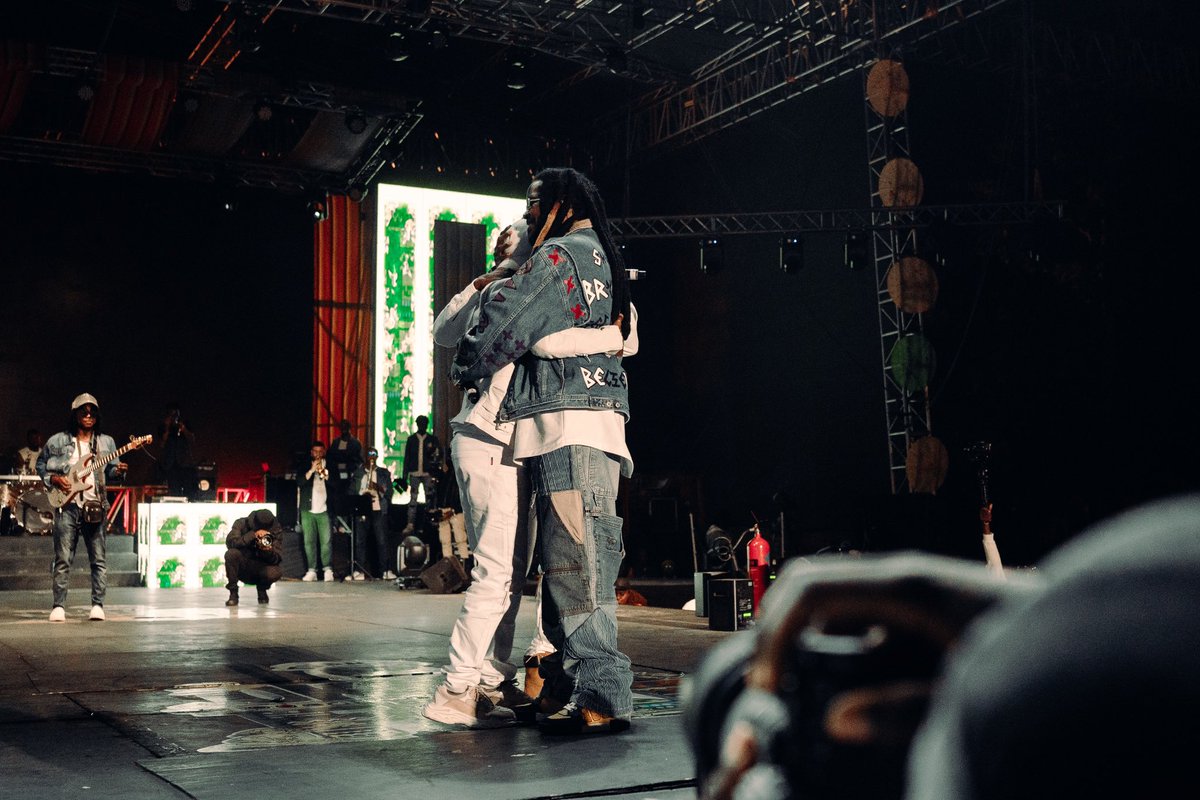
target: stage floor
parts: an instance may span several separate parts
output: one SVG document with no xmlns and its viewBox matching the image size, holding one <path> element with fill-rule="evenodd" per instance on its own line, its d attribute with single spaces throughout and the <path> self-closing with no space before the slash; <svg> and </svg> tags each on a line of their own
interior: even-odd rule
<svg viewBox="0 0 1200 800">
<path fill-rule="evenodd" d="M 627 734 L 598 737 L 544 737 L 528 726 L 473 732 L 428 721 L 419 712 L 439 682 L 450 630 L 463 596 L 399 590 L 385 582 L 329 584 L 286 581 L 272 589 L 270 606 L 257 606 L 253 589 L 243 589 L 241 607 L 225 608 L 225 589 L 109 588 L 105 623 L 87 622 L 88 590 L 71 589 L 67 623 L 49 623 L 49 576 L 45 590 L 0 592 L 0 773 L 7 788 L 32 797 L 145 798 L 162 797 L 227 798 L 234 794 L 297 798 L 413 796 L 426 800 L 460 800 L 483 792 L 491 800 L 597 795 L 668 800 L 693 797 L 691 761 L 679 722 L 678 683 L 726 633 L 707 630 L 707 621 L 686 610 L 619 606 L 621 647 L 635 663 L 635 723 Z M 533 606 L 527 597 L 518 622 L 517 641 L 521 650 L 533 631 Z"/>
</svg>

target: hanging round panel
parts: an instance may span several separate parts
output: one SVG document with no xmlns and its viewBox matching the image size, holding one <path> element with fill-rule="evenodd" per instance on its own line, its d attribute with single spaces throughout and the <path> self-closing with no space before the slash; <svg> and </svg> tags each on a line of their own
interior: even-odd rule
<svg viewBox="0 0 1200 800">
<path fill-rule="evenodd" d="M 932 267 L 924 260 L 915 256 L 906 256 L 891 265 L 886 280 L 888 292 L 892 301 L 901 311 L 911 314 L 920 314 L 929 311 L 936 303 L 939 287 L 937 276 Z"/>
<path fill-rule="evenodd" d="M 867 76 L 866 87 L 867 100 L 873 110 L 881 116 L 890 118 L 896 116 L 906 108 L 909 97 L 909 81 L 906 70 L 900 62 L 883 58 L 872 66 Z"/>
<path fill-rule="evenodd" d="M 879 197 L 884 206 L 890 208 L 900 207 L 905 208 L 919 205 L 923 197 L 923 179 L 917 165 L 907 158 L 899 157 L 890 160 L 885 164 L 880 174 L 878 188 Z"/>
<path fill-rule="evenodd" d="M 935 353 L 930 341 L 921 334 L 910 334 L 900 339 L 892 350 L 889 360 L 893 378 L 900 387 L 907 392 L 916 392 L 928 385 L 935 367 Z"/>
</svg>

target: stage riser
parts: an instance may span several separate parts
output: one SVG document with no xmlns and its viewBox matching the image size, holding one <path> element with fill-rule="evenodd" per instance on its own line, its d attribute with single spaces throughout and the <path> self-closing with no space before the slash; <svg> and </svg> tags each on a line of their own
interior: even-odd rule
<svg viewBox="0 0 1200 800">
<path fill-rule="evenodd" d="M 0 590 L 50 589 L 53 552 L 53 536 L 33 536 L 0 537 Z M 142 585 L 132 536 L 108 536 L 106 543 L 107 581 L 109 586 L 138 586 Z M 69 585 L 71 589 L 90 588 L 90 569 L 85 545 L 81 540 L 74 557 Z"/>
</svg>

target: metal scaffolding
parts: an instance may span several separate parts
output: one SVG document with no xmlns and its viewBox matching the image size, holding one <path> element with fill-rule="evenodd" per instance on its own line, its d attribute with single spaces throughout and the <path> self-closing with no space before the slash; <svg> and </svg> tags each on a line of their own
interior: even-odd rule
<svg viewBox="0 0 1200 800">
<path fill-rule="evenodd" d="M 609 218 L 613 236 L 623 241 L 642 239 L 697 238 L 710 234 L 735 235 L 870 231 L 879 228 L 890 228 L 899 224 L 918 229 L 941 223 L 968 226 L 1019 224 L 1062 218 L 1062 204 L 1038 202 L 1023 203 L 1005 203 L 923 206 L 899 210 L 890 218 L 883 218 L 873 209 L 822 209 L 791 211 L 669 216 Z"/>
<path fill-rule="evenodd" d="M 906 492 L 908 486 L 906 469 L 909 444 L 933 432 L 927 385 L 915 390 L 906 389 L 896 378 L 892 356 L 897 344 L 905 337 L 924 334 L 921 315 L 906 313 L 894 303 L 888 289 L 888 271 L 901 256 L 917 253 L 917 228 L 909 223 L 910 211 L 888 208 L 880 194 L 880 182 L 885 166 L 895 158 L 910 159 L 909 136 L 906 109 L 891 117 L 886 117 L 874 111 L 867 97 L 867 70 L 863 69 L 863 98 L 867 137 L 868 188 L 871 200 L 871 251 L 876 285 L 876 301 L 880 335 L 883 387 L 890 484 L 893 494 Z"/>
</svg>

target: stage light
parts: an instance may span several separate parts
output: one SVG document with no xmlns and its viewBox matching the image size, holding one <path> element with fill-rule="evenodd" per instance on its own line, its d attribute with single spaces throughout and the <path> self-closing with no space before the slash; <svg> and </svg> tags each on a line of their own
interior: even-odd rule
<svg viewBox="0 0 1200 800">
<path fill-rule="evenodd" d="M 325 220 L 328 214 L 327 195 L 323 193 L 312 196 L 308 202 L 306 208 L 313 222 L 320 222 Z"/>
<path fill-rule="evenodd" d="M 422 540 L 415 536 L 405 536 L 398 549 L 397 559 L 400 572 L 421 570 L 429 562 L 429 548 Z"/>
<path fill-rule="evenodd" d="M 262 122 L 267 122 L 271 120 L 273 116 L 273 109 L 270 103 L 264 99 L 260 99 L 256 105 L 254 111 L 256 118 Z"/>
<path fill-rule="evenodd" d="M 863 231 L 851 231 L 846 234 L 844 240 L 844 265 L 851 270 L 863 269 L 869 262 L 870 254 L 868 233 Z"/>
<path fill-rule="evenodd" d="M 359 135 L 365 132 L 367 125 L 367 120 L 361 113 L 353 112 L 347 112 L 344 119 L 345 126 L 352 134 Z"/>
<path fill-rule="evenodd" d="M 715 525 L 711 525 L 706 532 L 705 537 L 706 548 L 705 555 L 706 568 L 710 570 L 725 570 L 733 559 L 733 545 L 731 537 L 726 531 Z"/>
<path fill-rule="evenodd" d="M 523 62 L 518 60 L 513 62 L 509 65 L 506 80 L 507 87 L 514 90 L 523 90 L 526 86 Z"/>
<path fill-rule="evenodd" d="M 384 49 L 387 57 L 390 61 L 398 63 L 408 60 L 410 53 L 407 38 L 407 33 L 398 20 L 392 24 Z"/>
<path fill-rule="evenodd" d="M 346 194 L 348 198 L 354 202 L 360 202 L 366 197 L 368 190 L 366 187 L 358 185 L 352 185 L 347 189 Z"/>
<path fill-rule="evenodd" d="M 84 80 L 76 88 L 76 98 L 82 102 L 91 102 L 95 96 L 95 86 L 89 81 Z"/>
<path fill-rule="evenodd" d="M 804 245 L 803 238 L 798 234 L 791 234 L 780 238 L 779 262 L 781 270 L 786 273 L 791 273 L 801 270 L 804 265 Z"/>
<path fill-rule="evenodd" d="M 711 236 L 700 241 L 700 269 L 703 274 L 716 273 L 722 269 L 724 264 L 724 258 L 722 241 L 719 237 Z"/>
</svg>

